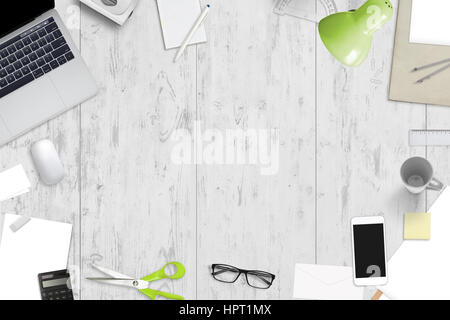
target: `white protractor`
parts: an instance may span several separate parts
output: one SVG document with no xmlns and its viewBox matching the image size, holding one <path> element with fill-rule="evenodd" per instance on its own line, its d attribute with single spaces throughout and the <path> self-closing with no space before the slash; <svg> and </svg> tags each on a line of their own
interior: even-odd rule
<svg viewBox="0 0 450 320">
<path fill-rule="evenodd" d="M 334 0 L 279 0 L 276 5 L 274 9 L 274 13 L 281 15 L 288 15 L 307 20 L 316 23 L 325 17 L 338 11 L 337 6 Z"/>
</svg>

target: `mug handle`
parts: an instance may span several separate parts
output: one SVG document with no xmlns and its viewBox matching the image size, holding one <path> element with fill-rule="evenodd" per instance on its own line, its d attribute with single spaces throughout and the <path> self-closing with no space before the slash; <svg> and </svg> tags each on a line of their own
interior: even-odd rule
<svg viewBox="0 0 450 320">
<path fill-rule="evenodd" d="M 434 177 L 433 177 L 428 186 L 427 185 L 427 189 L 436 191 L 440 191 L 444 188 L 444 184 L 440 181 Z"/>
</svg>

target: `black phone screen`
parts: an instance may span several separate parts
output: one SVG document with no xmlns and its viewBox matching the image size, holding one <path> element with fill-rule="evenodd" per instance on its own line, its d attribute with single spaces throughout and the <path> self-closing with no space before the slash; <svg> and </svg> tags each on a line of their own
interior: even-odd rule
<svg viewBox="0 0 450 320">
<path fill-rule="evenodd" d="M 356 278 L 386 277 L 385 255 L 384 234 L 384 224 L 368 224 L 366 225 L 353 225 L 355 270 Z"/>
</svg>

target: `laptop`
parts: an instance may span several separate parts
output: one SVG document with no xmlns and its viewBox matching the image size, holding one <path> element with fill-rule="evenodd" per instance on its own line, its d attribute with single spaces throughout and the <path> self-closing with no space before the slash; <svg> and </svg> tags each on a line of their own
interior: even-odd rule
<svg viewBox="0 0 450 320">
<path fill-rule="evenodd" d="M 8 18 L 0 19 L 0 147 L 29 131 L 94 96 L 97 91 L 97 87 L 79 52 L 73 42 L 70 35 L 55 8 L 55 0 L 41 0 L 37 1 L 8 1 Z"/>
</svg>

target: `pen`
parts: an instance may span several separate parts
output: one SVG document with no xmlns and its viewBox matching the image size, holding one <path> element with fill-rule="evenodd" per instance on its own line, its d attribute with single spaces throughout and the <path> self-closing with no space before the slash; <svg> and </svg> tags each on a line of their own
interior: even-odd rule
<svg viewBox="0 0 450 320">
<path fill-rule="evenodd" d="M 178 62 L 177 61 L 181 56 L 190 42 L 195 33 L 201 25 L 209 13 L 210 7 L 209 3 L 196 21 L 180 47 L 174 59 L 174 62 Z"/>
</svg>

